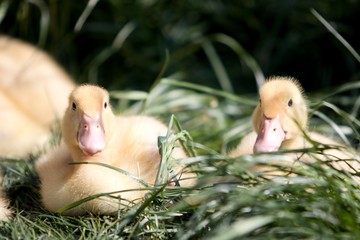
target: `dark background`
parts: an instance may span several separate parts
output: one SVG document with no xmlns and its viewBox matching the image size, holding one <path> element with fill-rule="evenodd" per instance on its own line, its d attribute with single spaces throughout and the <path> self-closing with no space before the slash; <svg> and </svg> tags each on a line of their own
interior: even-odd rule
<svg viewBox="0 0 360 240">
<path fill-rule="evenodd" d="M 359 25 L 360 7 L 359 1 L 349 0 L 335 1 L 286 0 L 288 1 L 215 0 L 194 1 L 176 0 L 167 1 L 145 0 L 140 1 L 126 0 L 121 1 L 111 0 L 98 1 L 80 31 L 74 31 L 74 27 L 87 5 L 88 1 L 57 1 L 53 0 L 13 1 L 2 0 L 1 7 L 6 12 L 0 23 L 0 32 L 28 41 L 44 49 L 56 58 L 74 78 L 78 82 L 94 81 L 89 78 L 94 61 L 101 52 L 110 47 L 118 32 L 129 22 L 134 23 L 135 28 L 121 48 L 115 51 L 99 65 L 97 82 L 110 89 L 127 89 L 148 90 L 158 75 L 165 61 L 166 51 L 170 53 L 170 61 L 164 76 L 176 74 L 176 78 L 220 89 L 220 85 L 199 40 L 220 32 L 233 38 L 257 61 L 265 76 L 276 75 L 289 75 L 299 79 L 307 91 L 316 91 L 336 86 L 346 82 L 358 80 L 359 70 L 359 63 L 348 51 L 316 18 L 310 11 L 311 7 L 319 12 L 351 45 L 355 50 L 359 51 L 360 45 Z M 253 74 L 236 53 L 227 46 L 217 42 L 212 42 L 228 73 L 236 93 L 256 93 L 256 84 Z M 44 12 L 49 14 L 49 21 L 45 20 L 41 28 L 41 19 L 45 16 Z M 41 32 L 47 38 L 41 38 Z"/>
</svg>

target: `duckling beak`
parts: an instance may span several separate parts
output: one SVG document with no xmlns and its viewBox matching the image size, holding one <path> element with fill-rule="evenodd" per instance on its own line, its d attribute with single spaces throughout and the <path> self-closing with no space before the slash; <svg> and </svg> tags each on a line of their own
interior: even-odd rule
<svg viewBox="0 0 360 240">
<path fill-rule="evenodd" d="M 274 118 L 268 118 L 264 115 L 263 114 L 262 124 L 257 137 L 253 150 L 255 152 L 272 152 L 277 151 L 280 147 L 283 141 L 285 140 L 286 134 L 281 125 L 280 118 L 279 114 Z"/>
<path fill-rule="evenodd" d="M 85 113 L 82 117 L 79 127 L 78 136 L 78 142 L 81 150 L 87 155 L 91 156 L 96 154 L 102 151 L 105 147 L 105 133 L 101 119 L 99 114 L 93 117 L 86 114 Z"/>
</svg>

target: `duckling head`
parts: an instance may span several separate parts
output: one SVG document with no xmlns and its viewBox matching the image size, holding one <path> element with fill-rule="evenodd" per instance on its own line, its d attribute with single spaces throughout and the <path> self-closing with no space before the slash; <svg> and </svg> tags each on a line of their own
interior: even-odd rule
<svg viewBox="0 0 360 240">
<path fill-rule="evenodd" d="M 259 91 L 259 102 L 253 113 L 253 129 L 258 133 L 254 148 L 254 152 L 269 152 L 276 151 L 281 147 L 288 145 L 304 131 L 307 125 L 307 107 L 303 95 L 303 91 L 298 81 L 292 78 L 284 77 L 272 77 L 265 82 Z"/>
<path fill-rule="evenodd" d="M 93 85 L 81 85 L 74 90 L 70 95 L 68 105 L 62 123 L 62 132 L 65 143 L 72 149 L 79 150 L 85 155 L 92 156 L 101 152 L 105 149 L 107 144 L 110 140 L 112 130 L 113 130 L 115 118 L 112 112 L 109 101 L 109 95 L 107 91 L 100 87 Z"/>
</svg>

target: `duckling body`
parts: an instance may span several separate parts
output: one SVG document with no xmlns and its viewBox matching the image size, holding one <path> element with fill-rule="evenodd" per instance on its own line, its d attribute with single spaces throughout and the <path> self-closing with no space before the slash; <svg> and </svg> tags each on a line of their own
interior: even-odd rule
<svg viewBox="0 0 360 240">
<path fill-rule="evenodd" d="M 12 212 L 9 207 L 9 200 L 5 197 L 5 193 L 3 191 L 2 187 L 0 187 L 0 221 L 8 221 L 10 219 Z M 0 183 L 2 186 L 2 176 L 0 176 Z"/>
<path fill-rule="evenodd" d="M 313 147 L 313 143 L 308 140 L 327 145 L 342 146 L 339 143 L 332 139 L 315 132 L 311 132 L 307 131 L 308 118 L 307 113 L 307 106 L 303 95 L 303 91 L 298 81 L 292 78 L 282 77 L 273 77 L 266 81 L 259 91 L 259 102 L 252 115 L 253 131 L 244 137 L 238 146 L 228 154 L 231 158 L 260 152 L 273 152 L 282 149 L 287 149 L 291 150 L 309 148 Z M 296 160 L 300 160 L 304 162 L 313 162 L 317 159 L 322 160 L 333 160 L 332 165 L 339 169 L 346 170 L 354 173 L 360 169 L 359 158 L 352 153 L 346 152 L 340 149 L 330 149 L 324 151 L 323 154 L 313 154 L 311 155 L 302 153 L 294 154 L 288 154 Z M 348 163 L 344 162 L 337 162 L 338 159 L 352 159 Z"/>
<path fill-rule="evenodd" d="M 95 194 L 123 191 L 112 194 L 115 198 L 104 197 L 89 201 L 75 208 L 68 210 L 63 214 L 72 215 L 84 214 L 89 211 L 100 214 L 110 214 L 130 202 L 139 202 L 147 192 L 143 184 L 133 178 L 114 170 L 103 166 L 87 164 L 68 165 L 73 162 L 87 162 L 104 163 L 123 170 L 144 181 L 151 186 L 155 183 L 160 161 L 160 156 L 157 144 L 158 136 L 165 136 L 167 132 L 167 127 L 155 118 L 144 116 L 113 116 L 109 103 L 109 97 L 106 91 L 98 87 L 90 85 L 79 86 L 71 95 L 68 106 L 62 123 L 63 141 L 60 146 L 41 158 L 37 164 L 37 169 L 42 184 L 40 193 L 44 207 L 51 211 L 56 211 L 73 202 Z M 181 148 L 174 148 L 173 158 L 187 157 Z M 175 170 L 181 171 L 181 166 L 174 166 Z"/>
<path fill-rule="evenodd" d="M 66 98 L 75 87 L 75 83 L 72 80 L 58 64 L 44 52 L 37 48 L 31 45 L 16 39 L 5 36 L 0 36 L 0 120 L 2 124 L 0 131 L 0 156 L 15 157 L 23 157 L 30 153 L 34 153 L 48 143 L 50 136 L 50 126 L 56 119 L 61 118 L 67 104 Z"/>
</svg>

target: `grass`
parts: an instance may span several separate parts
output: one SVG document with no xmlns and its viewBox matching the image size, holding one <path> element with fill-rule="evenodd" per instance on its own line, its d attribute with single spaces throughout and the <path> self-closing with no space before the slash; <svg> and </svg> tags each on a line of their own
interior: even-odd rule
<svg viewBox="0 0 360 240">
<path fill-rule="evenodd" d="M 331 165 L 319 160 L 312 164 L 303 163 L 291 169 L 286 163 L 289 159 L 284 152 L 269 154 L 258 154 L 230 159 L 225 156 L 251 129 L 251 113 L 257 102 L 256 94 L 240 94 L 235 90 L 239 83 L 234 84 L 234 70 L 243 65 L 242 71 L 247 71 L 239 85 L 260 85 L 264 78 L 263 70 L 256 61 L 262 56 L 253 57 L 237 39 L 245 39 L 237 33 L 230 34 L 206 32 L 206 24 L 189 24 L 181 14 L 175 15 L 181 24 L 175 26 L 160 22 L 146 13 L 156 10 L 149 0 L 149 9 L 144 7 L 135 21 L 115 22 L 123 27 L 109 25 L 100 37 L 107 40 L 111 39 L 105 47 L 100 43 L 98 48 L 89 54 L 81 64 L 70 61 L 81 81 L 103 82 L 98 80 L 104 77 L 104 65 L 109 72 L 110 80 L 112 103 L 116 112 L 120 114 L 146 114 L 159 117 L 169 125 L 169 134 L 159 138 L 159 150 L 163 158 L 157 181 L 158 186 L 154 187 L 141 204 L 131 205 L 111 216 L 99 216 L 90 214 L 86 216 L 70 217 L 48 212 L 41 207 L 39 200 L 39 181 L 33 165 L 39 156 L 30 156 L 26 159 L 2 159 L 1 164 L 5 176 L 3 184 L 15 213 L 13 221 L 1 223 L 0 231 L 1 239 L 242 239 L 360 239 L 360 197 L 359 186 L 349 173 L 334 169 Z M 360 83 L 356 81 L 323 91 L 314 92 L 308 95 L 311 120 L 310 127 L 327 135 L 331 135 L 349 145 L 347 150 L 359 152 L 360 143 L 359 101 Z M 189 158 L 180 160 L 198 175 L 198 185 L 192 188 L 172 187 L 164 185 L 164 173 L 173 160 L 168 157 L 174 144 L 182 144 Z M 169 40 L 177 48 L 166 50 L 161 47 L 162 58 L 153 57 L 152 49 L 143 50 L 143 45 L 153 47 L 155 41 L 142 42 L 136 34 L 142 33 L 149 38 L 153 37 L 148 30 L 136 31 L 145 21 L 167 26 L 170 30 L 181 33 Z M 81 37 L 82 29 L 99 33 L 95 20 L 105 1 L 89 1 L 85 11 L 78 15 L 74 31 Z M 42 46 L 48 42 L 56 42 L 54 36 L 65 32 L 62 28 L 57 32 L 50 26 L 46 27 L 46 8 L 40 4 L 40 10 L 38 35 L 24 31 L 24 35 L 28 34 Z M 129 65 L 147 66 L 146 71 L 112 74 L 119 63 L 110 62 L 121 51 Z M 196 65 L 199 58 L 199 50 L 203 50 L 206 58 L 199 62 L 208 64 L 205 76 L 215 80 L 208 84 L 196 79 L 203 71 L 194 71 L 191 65 L 202 70 L 203 64 Z M 248 171 L 255 164 L 270 166 L 275 170 L 261 174 Z M 9 0 L 0 5 L 0 21 L 6 21 L 6 11 L 13 11 Z M 27 20 L 33 17 L 28 5 L 21 3 L 21 14 L 15 16 Z M 314 148 L 299 150 L 304 152 L 317 153 L 328 147 L 314 143 Z M 141 79 L 141 86 L 150 86 L 146 89 L 126 85 L 129 79 Z M 93 196 L 67 207 L 71 207 L 95 197 L 105 197 L 116 202 L 108 192 L 98 196 Z M 318 12 L 312 12 L 329 30 L 330 26 Z M 264 27 L 249 16 L 248 22 L 260 30 Z M 70 4 L 64 4 L 62 9 L 67 17 L 71 16 Z M 136 14 L 138 9 L 132 5 L 124 15 L 132 19 L 128 14 Z M 330 32 L 344 44 L 344 38 L 332 27 Z M 277 172 L 284 172 L 284 177 L 272 180 L 268 177 Z M 187 13 L 187 5 L 177 2 L 180 13 Z M 284 51 L 292 46 L 288 37 L 284 37 Z M 61 16 L 55 21 L 61 26 L 65 25 L 67 18 Z M 59 140 L 58 129 L 54 124 L 54 144 Z M 50 13 L 56 10 L 56 1 L 48 3 Z M 203 10 L 200 17 L 208 10 L 193 2 L 193 7 Z M 14 31 L 27 28 L 24 20 Z M 272 39 L 264 39 L 263 46 L 271 46 Z M 345 51 L 351 51 L 350 55 L 357 56 L 352 48 L 344 46 Z M 269 160 L 284 160 L 283 164 L 271 164 Z M 112 3 L 114 8 L 123 9 L 122 3 Z M 64 42 L 76 39 L 65 34 Z M 274 55 L 273 62 L 279 62 L 282 56 Z M 127 174 L 120 169 L 113 169 L 121 174 Z M 167 9 L 159 15 L 173 12 Z M 79 63 L 81 54 L 75 54 Z M 30 1 L 35 5 L 43 1 Z M 209 1 L 217 5 L 221 1 Z M 45 41 L 48 32 L 50 41 Z M 216 6 L 214 12 L 222 10 Z M 85 69 L 79 74 L 82 65 Z"/>
</svg>

